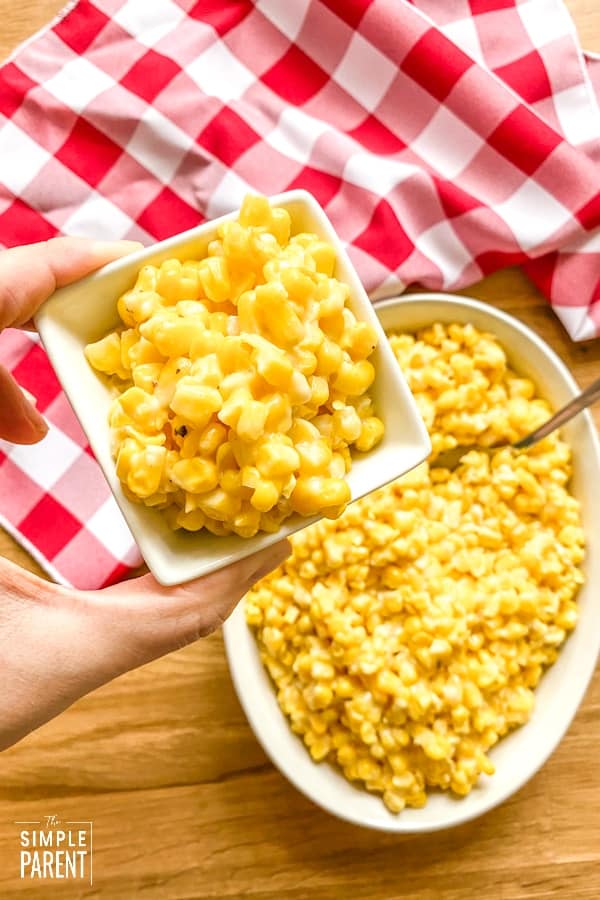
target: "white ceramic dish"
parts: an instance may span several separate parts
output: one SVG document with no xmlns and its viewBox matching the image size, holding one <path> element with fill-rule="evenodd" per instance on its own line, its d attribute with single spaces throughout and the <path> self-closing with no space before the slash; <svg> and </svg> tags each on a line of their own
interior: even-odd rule
<svg viewBox="0 0 600 900">
<path fill-rule="evenodd" d="M 224 627 L 227 655 L 235 688 L 255 734 L 272 760 L 297 788 L 330 813 L 359 825 L 397 833 L 429 832 L 458 825 L 489 811 L 523 786 L 550 756 L 573 719 L 595 667 L 600 645 L 600 445 L 590 412 L 584 412 L 563 430 L 573 450 L 574 464 L 573 493 L 581 502 L 587 545 L 585 568 L 586 581 L 579 594 L 580 621 L 562 649 L 557 663 L 545 674 L 536 692 L 536 705 L 531 721 L 502 740 L 490 753 L 497 770 L 493 777 L 482 777 L 480 785 L 465 798 L 459 800 L 441 793 L 431 795 L 425 808 L 405 810 L 397 816 L 387 811 L 380 798 L 353 786 L 329 763 L 314 764 L 300 739 L 294 735 L 277 704 L 271 682 L 260 661 L 253 635 L 244 620 L 242 603 Z M 536 335 L 517 320 L 477 301 L 440 294 L 423 294 L 386 301 L 376 307 L 384 329 L 412 331 L 435 321 L 473 323 L 476 327 L 492 332 L 500 339 L 514 368 L 534 381 L 543 395 L 557 408 L 578 392 L 577 384 L 556 354 Z"/>
<path fill-rule="evenodd" d="M 141 265 L 159 263 L 174 256 L 183 260 L 202 256 L 221 223 L 238 216 L 236 211 L 110 264 L 82 281 L 58 291 L 37 313 L 36 324 L 53 365 L 146 562 L 158 581 L 165 585 L 181 583 L 219 568 L 259 550 L 306 525 L 308 520 L 295 516 L 286 521 L 277 534 L 261 534 L 247 540 L 237 536 L 215 537 L 207 532 L 189 533 L 171 530 L 160 511 L 130 502 L 122 492 L 110 451 L 107 418 L 112 394 L 87 363 L 83 352 L 86 344 L 103 336 L 118 324 L 116 303 L 119 296 L 132 285 Z M 430 453 L 430 442 L 410 391 L 399 372 L 376 315 L 352 265 L 327 217 L 315 199 L 306 191 L 293 191 L 271 198 L 271 202 L 286 208 L 291 215 L 293 232 L 313 231 L 336 247 L 337 257 L 336 276 L 350 286 L 350 307 L 359 319 L 371 322 L 380 333 L 380 344 L 372 358 L 377 374 L 372 390 L 378 413 L 385 423 L 386 435 L 374 452 L 357 457 L 348 478 L 353 498 L 358 498 L 404 473 L 422 461 Z"/>
</svg>

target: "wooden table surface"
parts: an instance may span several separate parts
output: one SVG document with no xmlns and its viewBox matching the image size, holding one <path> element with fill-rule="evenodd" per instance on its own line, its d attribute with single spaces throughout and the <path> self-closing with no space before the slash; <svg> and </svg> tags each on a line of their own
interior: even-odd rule
<svg viewBox="0 0 600 900">
<path fill-rule="evenodd" d="M 600 679 L 597 675 L 567 736 L 541 772 L 511 800 L 479 820 L 452 831 L 417 838 L 401 839 L 356 828 L 328 816 L 295 791 L 267 760 L 246 723 L 229 678 L 219 634 L 119 679 L 83 700 L 2 756 L 0 771 L 0 898 L 102 897 L 110 900 L 243 897 L 298 900 L 311 897 L 368 900 L 459 900 L 482 897 L 507 900 L 559 897 L 565 900 L 600 897 Z M 64 820 L 92 820 L 94 829 L 94 886 L 80 889 L 74 882 L 48 882 L 35 890 L 19 880 L 16 820 L 37 820 L 52 813 Z M 600 342 L 573 346 L 545 302 L 519 270 L 511 269 L 494 275 L 466 292 L 515 314 L 545 338 L 562 356 L 583 386 L 600 376 Z M 51 18 L 61 5 L 60 0 L 0 0 L 0 58 Z M 597 0 L 569 0 L 584 46 L 600 52 L 600 5 Z M 0 553 L 38 572 L 30 557 L 0 531 Z"/>
</svg>

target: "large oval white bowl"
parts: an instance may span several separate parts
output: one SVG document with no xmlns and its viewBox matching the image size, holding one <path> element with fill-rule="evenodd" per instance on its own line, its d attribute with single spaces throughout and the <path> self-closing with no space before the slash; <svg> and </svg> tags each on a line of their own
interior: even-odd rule
<svg viewBox="0 0 600 900">
<path fill-rule="evenodd" d="M 358 825 L 398 833 L 427 832 L 459 825 L 490 810 L 521 788 L 547 760 L 570 725 L 592 676 L 600 647 L 600 446 L 591 415 L 584 411 L 563 430 L 572 448 L 574 465 L 572 491 L 581 503 L 587 546 L 584 568 L 586 581 L 579 594 L 580 621 L 562 649 L 557 663 L 547 671 L 536 691 L 536 705 L 531 720 L 502 740 L 490 753 L 497 770 L 493 777 L 484 777 L 468 797 L 459 800 L 439 792 L 431 795 L 424 809 L 408 809 L 396 816 L 388 811 L 379 797 L 351 785 L 332 764 L 314 764 L 302 742 L 291 730 L 276 701 L 272 684 L 260 661 L 255 640 L 244 619 L 242 603 L 224 627 L 227 656 L 236 691 L 250 723 L 264 750 L 287 778 L 310 799 L 334 815 Z M 376 307 L 384 329 L 412 331 L 434 322 L 472 322 L 477 328 L 494 332 L 504 347 L 515 370 L 531 378 L 556 409 L 580 390 L 559 357 L 537 335 L 514 318 L 474 300 L 440 294 L 421 294 L 385 301 Z"/>
</svg>

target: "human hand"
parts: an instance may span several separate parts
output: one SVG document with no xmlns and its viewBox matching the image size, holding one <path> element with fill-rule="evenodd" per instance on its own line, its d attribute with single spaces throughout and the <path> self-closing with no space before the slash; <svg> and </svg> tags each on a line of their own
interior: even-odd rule
<svg viewBox="0 0 600 900">
<path fill-rule="evenodd" d="M 285 541 L 203 578 L 172 588 L 161 587 L 150 574 L 101 590 L 87 592 L 52 584 L 0 558 L 0 682 L 4 689 L 0 704 L 0 750 L 8 747 L 90 691 L 121 674 L 209 634 L 223 623 L 241 598 L 255 582 L 281 563 L 289 552 L 289 544 Z M 0 252 L 0 330 L 5 327 L 26 327 L 39 306 L 59 287 L 76 280 L 109 261 L 139 248 L 134 242 L 104 243 L 72 238 L 60 238 L 47 242 Z M 48 427 L 6 370 L 0 367 L 0 437 L 16 443 L 35 443 L 43 438 Z"/>
<path fill-rule="evenodd" d="M 142 247 L 139 243 L 130 241 L 104 242 L 75 238 L 58 238 L 49 241 L 0 251 L 0 331 L 8 327 L 30 327 L 33 315 L 45 300 L 57 289 L 79 279 L 105 264 Z M 0 365 L 0 437 L 15 443 L 26 444 L 35 443 L 45 436 L 48 428 L 42 417 L 26 398 L 6 369 Z"/>
</svg>

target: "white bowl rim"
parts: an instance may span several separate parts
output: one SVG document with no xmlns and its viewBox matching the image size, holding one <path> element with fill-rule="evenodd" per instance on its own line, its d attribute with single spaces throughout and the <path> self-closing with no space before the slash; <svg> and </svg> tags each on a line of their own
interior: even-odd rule
<svg viewBox="0 0 600 900">
<path fill-rule="evenodd" d="M 600 632 L 597 639 L 595 653 L 588 656 L 587 669 L 574 690 L 571 712 L 553 738 L 535 758 L 533 764 L 524 765 L 515 780 L 490 801 L 475 809 L 466 808 L 450 821 L 442 821 L 438 824 L 405 823 L 401 812 L 395 820 L 382 820 L 370 819 L 354 814 L 352 809 L 333 807 L 304 785 L 287 759 L 277 759 L 271 752 L 263 732 L 259 711 L 259 704 L 253 702 L 246 690 L 243 674 L 237 666 L 234 656 L 233 622 L 227 621 L 223 627 L 225 649 L 230 673 L 238 698 L 254 734 L 267 756 L 292 785 L 311 801 L 340 820 L 379 831 L 400 834 L 413 834 L 432 833 L 456 827 L 478 818 L 496 808 L 521 789 L 545 764 L 554 752 L 570 727 L 580 707 L 594 673 L 600 652 Z M 573 394 L 580 389 L 572 374 L 551 346 L 530 328 L 518 319 L 484 302 L 461 295 L 437 292 L 422 292 L 387 298 L 374 304 L 376 312 L 396 306 L 414 304 L 425 301 L 444 301 L 449 307 L 470 309 L 502 322 L 536 345 L 549 358 Z M 585 409 L 580 415 L 585 421 L 588 436 L 593 446 L 596 461 L 600 469 L 600 441 L 590 411 Z M 244 597 L 233 615 L 243 617 Z M 324 765 L 339 773 L 334 765 L 327 762 L 317 764 Z M 304 747 L 308 763 L 315 764 Z M 528 727 L 526 722 L 511 734 Z M 290 730 L 290 738 L 302 740 Z M 287 717 L 281 712 L 282 717 L 289 729 Z M 249 634 L 250 640 L 255 641 L 254 635 Z M 356 788 L 348 781 L 348 788 Z"/>
</svg>

